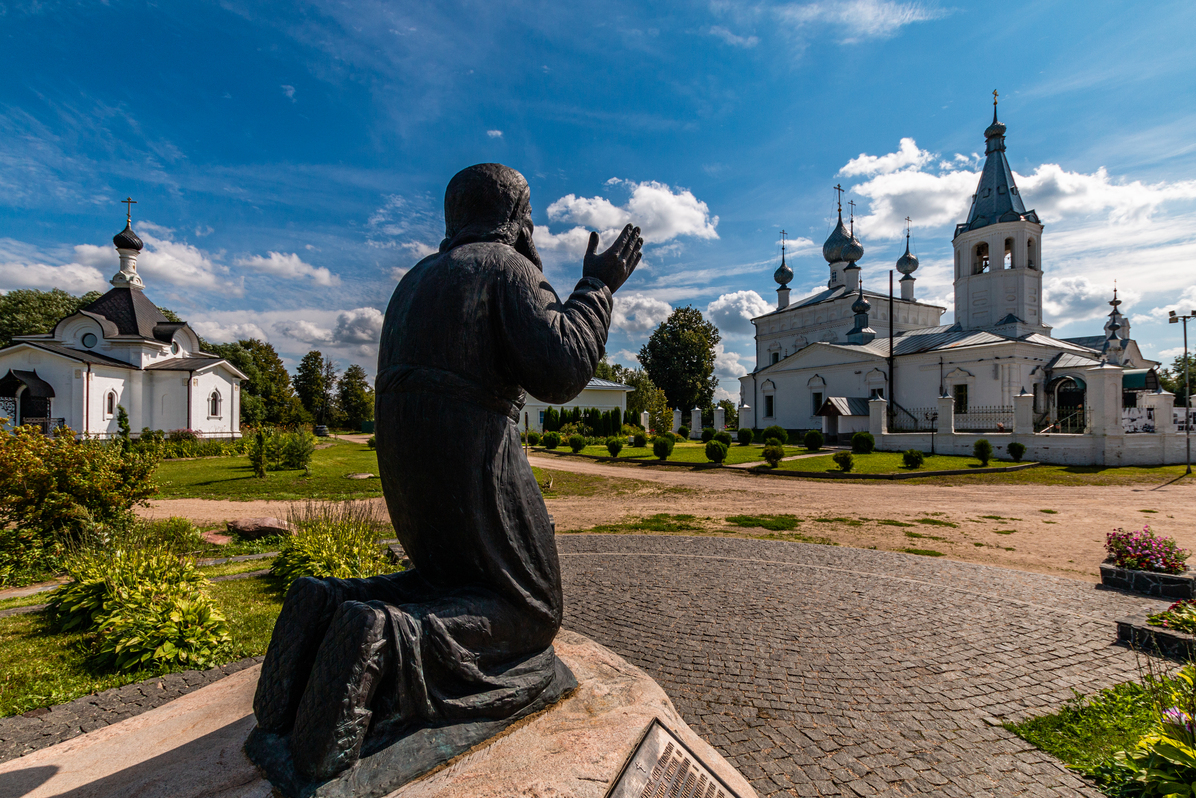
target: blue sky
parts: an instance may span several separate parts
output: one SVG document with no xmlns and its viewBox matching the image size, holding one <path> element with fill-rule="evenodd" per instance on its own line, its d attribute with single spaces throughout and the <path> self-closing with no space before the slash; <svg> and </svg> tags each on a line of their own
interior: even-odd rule
<svg viewBox="0 0 1196 798">
<path fill-rule="evenodd" d="M 1161 318 L 1170 307 L 1196 308 L 1196 61 L 1190 45 L 1196 10 L 1191 2 L 1126 5 L 1112 2 L 907 3 L 866 0 L 779 3 L 315 2 L 272 3 L 6 2 L 0 4 L 4 35 L 0 92 L 0 288 L 103 289 L 118 263 L 109 239 L 122 227 L 125 195 L 133 196 L 135 228 L 148 244 L 140 265 L 151 299 L 173 308 L 214 341 L 253 335 L 271 340 L 291 366 L 311 347 L 373 371 L 381 316 L 398 277 L 442 238 L 442 188 L 458 169 L 496 160 L 523 171 L 532 187 L 537 243 L 558 293 L 567 294 L 578 277 L 586 227 L 613 231 L 629 218 L 646 232 L 645 262 L 618 295 L 610 358 L 627 364 L 668 309 L 690 303 L 715 319 L 725 336 L 718 369 L 726 395 L 738 395 L 737 376 L 753 368 L 750 317 L 774 306 L 780 229 L 788 231 L 796 297 L 826 283 L 820 245 L 833 226 L 835 183 L 856 202 L 865 286 L 881 290 L 903 246 L 903 217 L 913 217 L 919 296 L 951 307 L 950 236 L 974 189 L 994 88 L 1000 91 L 1010 159 L 1025 199 L 1047 222 L 1043 243 L 1046 315 L 1058 336 L 1099 333 L 1114 279 L 1119 281 L 1133 333 L 1147 355 L 1170 360 L 1179 344 L 1178 329 Z"/>
</svg>

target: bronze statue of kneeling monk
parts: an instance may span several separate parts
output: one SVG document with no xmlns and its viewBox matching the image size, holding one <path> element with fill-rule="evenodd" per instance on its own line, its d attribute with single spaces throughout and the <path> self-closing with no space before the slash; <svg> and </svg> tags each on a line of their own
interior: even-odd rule
<svg viewBox="0 0 1196 798">
<path fill-rule="evenodd" d="M 564 403 L 582 392 L 604 355 L 613 295 L 637 266 L 643 242 L 638 229 L 628 225 L 608 250 L 598 254 L 598 233 L 591 233 L 581 280 L 563 303 L 546 280 L 533 242 L 529 187 L 521 174 L 500 164 L 467 167 L 451 180 L 445 194 L 446 236 L 437 253 L 422 260 L 398 283 L 384 318 L 376 383 L 377 450 L 382 487 L 395 532 L 413 565 L 407 571 L 364 579 L 298 579 L 289 589 L 266 655 L 253 706 L 258 725 L 245 747 L 250 757 L 289 795 L 382 795 L 568 693 L 577 683 L 551 645 L 562 621 L 563 601 L 558 555 L 546 506 L 521 446 L 518 423 L 526 391 L 551 403 Z M 428 446 L 428 431 L 437 433 L 437 446 Z"/>
</svg>

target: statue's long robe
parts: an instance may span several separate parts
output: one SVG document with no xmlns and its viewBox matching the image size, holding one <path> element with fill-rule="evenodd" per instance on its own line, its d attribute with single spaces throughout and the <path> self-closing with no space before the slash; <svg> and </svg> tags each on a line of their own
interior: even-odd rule
<svg viewBox="0 0 1196 798">
<path fill-rule="evenodd" d="M 374 701 L 375 730 L 383 735 L 405 724 L 508 717 L 528 705 L 552 683 L 557 662 L 551 643 L 561 624 L 563 599 L 557 552 L 546 507 L 519 440 L 524 390 L 549 403 L 565 402 L 582 392 L 603 355 L 612 305 L 611 291 L 600 281 L 583 277 L 568 300 L 562 303 L 537 266 L 503 242 L 478 242 L 461 244 L 422 260 L 401 280 L 391 300 L 382 334 L 377 383 L 377 449 L 387 505 L 397 534 L 414 567 L 408 572 L 366 580 L 338 581 L 344 599 L 383 601 L 390 614 L 388 673 Z"/>
</svg>

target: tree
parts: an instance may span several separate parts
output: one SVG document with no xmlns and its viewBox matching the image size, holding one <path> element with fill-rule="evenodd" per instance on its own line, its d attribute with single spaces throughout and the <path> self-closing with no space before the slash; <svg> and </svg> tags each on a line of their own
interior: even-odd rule
<svg viewBox="0 0 1196 798">
<path fill-rule="evenodd" d="M 78 298 L 60 289 L 55 288 L 49 291 L 30 289 L 13 290 L 0 297 L 0 347 L 10 345 L 14 336 L 49 333 L 58 321 L 75 313 L 101 296 L 100 292 L 90 292 Z"/>
<path fill-rule="evenodd" d="M 649 409 L 649 405 L 653 401 L 657 387 L 643 369 L 625 367 L 620 364 L 609 364 L 605 358 L 597 366 L 595 377 L 634 387 L 634 391 L 628 394 L 626 412 L 634 417 L 638 425 L 641 412 Z"/>
<path fill-rule="evenodd" d="M 296 394 L 308 413 L 318 420 L 323 421 L 324 400 L 328 390 L 324 370 L 325 358 L 320 350 L 311 350 L 302 358 L 293 378 L 293 386 Z"/>
<path fill-rule="evenodd" d="M 270 344 L 254 339 L 247 339 L 227 344 L 210 344 L 207 351 L 225 359 L 248 377 L 241 385 L 241 421 L 245 424 L 259 424 L 263 423 L 289 425 L 304 423 L 307 419 L 307 413 L 292 388 L 290 377 L 277 353 Z"/>
<path fill-rule="evenodd" d="M 1184 356 L 1182 354 L 1175 357 L 1170 367 L 1159 370 L 1159 379 L 1162 386 L 1167 390 L 1175 394 L 1174 407 L 1179 408 L 1186 407 L 1185 368 Z M 1189 381 L 1196 385 L 1196 354 L 1188 354 Z"/>
<path fill-rule="evenodd" d="M 374 392 L 370 385 L 364 367 L 354 364 L 348 367 L 339 381 L 337 389 L 339 410 L 344 414 L 346 426 L 351 429 L 361 429 L 362 422 L 372 420 L 374 416 Z"/>
<path fill-rule="evenodd" d="M 718 381 L 714 375 L 715 349 L 721 338 L 717 328 L 703 317 L 700 311 L 690 306 L 675 309 L 665 321 L 660 324 L 640 351 L 639 360 L 653 383 L 663 390 L 671 406 L 685 411 L 695 407 L 711 406 Z"/>
<path fill-rule="evenodd" d="M 666 395 L 662 389 L 657 388 L 650 394 L 646 408 L 649 415 L 649 429 L 658 435 L 664 432 L 671 431 L 672 427 L 672 413 Z"/>
<path fill-rule="evenodd" d="M 732 429 L 738 429 L 738 413 L 736 404 L 730 400 L 725 399 L 719 401 L 716 406 L 724 409 L 724 418 L 727 428 Z"/>
</svg>

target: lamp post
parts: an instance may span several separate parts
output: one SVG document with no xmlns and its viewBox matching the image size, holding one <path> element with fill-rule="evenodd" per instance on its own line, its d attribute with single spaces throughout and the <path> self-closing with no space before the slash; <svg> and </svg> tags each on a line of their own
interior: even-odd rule
<svg viewBox="0 0 1196 798">
<path fill-rule="evenodd" d="M 1187 314 L 1179 315 L 1174 311 L 1169 311 L 1169 323 L 1183 323 L 1184 354 L 1185 409 L 1186 472 L 1186 476 L 1192 474 L 1191 457 L 1191 398 L 1187 330 L 1187 321 L 1196 317 L 1196 309 Z"/>
</svg>

